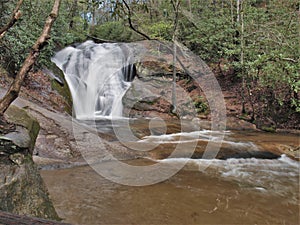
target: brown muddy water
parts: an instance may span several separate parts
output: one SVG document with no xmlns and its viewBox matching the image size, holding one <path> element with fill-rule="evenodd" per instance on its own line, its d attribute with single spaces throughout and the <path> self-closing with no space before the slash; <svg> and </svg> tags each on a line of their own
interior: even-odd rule
<svg viewBox="0 0 300 225">
<path fill-rule="evenodd" d="M 89 166 L 85 166 L 54 170 L 42 170 L 41 174 L 47 186 L 57 212 L 64 222 L 75 224 L 211 224 L 299 224 L 299 163 L 283 155 L 278 158 L 268 158 L 241 157 L 222 159 L 189 159 L 185 167 L 176 174 L 162 182 L 151 185 L 138 187 L 124 185 L 115 183 L 104 178 L 96 172 Z M 233 148 L 250 149 L 258 149 L 259 144 L 269 142 L 273 139 L 283 144 L 291 143 L 297 144 L 299 140 L 297 136 L 287 135 L 277 135 L 273 136 L 268 134 L 252 132 L 228 132 L 225 139 L 226 143 Z M 182 132 L 174 129 L 168 134 L 161 134 L 157 135 L 141 134 L 140 144 L 151 143 L 161 143 L 168 147 L 170 143 L 187 142 L 195 140 L 208 140 L 207 134 L 212 132 L 202 130 L 196 138 L 195 131 Z M 159 162 L 169 165 L 175 165 L 186 159 L 178 157 L 159 160 L 141 159 L 130 160 L 123 163 L 145 166 Z M 109 166 L 111 161 L 100 162 Z"/>
</svg>

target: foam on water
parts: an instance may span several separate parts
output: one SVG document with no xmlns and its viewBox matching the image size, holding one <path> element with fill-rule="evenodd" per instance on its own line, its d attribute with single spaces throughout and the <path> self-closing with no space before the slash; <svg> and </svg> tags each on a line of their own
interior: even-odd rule
<svg viewBox="0 0 300 225">
<path fill-rule="evenodd" d="M 290 165 L 291 166 L 298 168 L 298 172 L 299 171 L 299 167 L 300 163 L 296 161 L 291 159 L 284 154 L 278 159 L 281 161 Z"/>
<path fill-rule="evenodd" d="M 201 131 L 183 132 L 169 134 L 157 135 L 152 135 L 143 137 L 139 142 L 148 142 L 160 144 L 164 144 L 168 143 L 172 144 L 185 143 L 200 141 L 207 141 L 228 144 L 236 148 L 245 148 L 253 150 L 258 150 L 257 146 L 251 142 L 241 142 L 226 140 L 225 141 L 221 135 L 225 133 L 227 135 L 233 134 L 229 131 L 222 131 L 224 132 L 219 131 L 205 130 L 199 130 Z"/>
<path fill-rule="evenodd" d="M 143 141 L 152 140 L 161 140 L 159 141 L 168 140 L 173 140 L 177 137 L 193 138 L 197 138 L 200 137 L 204 139 L 218 139 L 218 135 L 222 135 L 224 133 L 230 133 L 230 131 L 226 131 L 220 132 L 221 131 L 203 130 L 199 130 L 201 131 L 183 132 L 169 134 L 157 135 L 151 135 L 143 137 Z"/>
<path fill-rule="evenodd" d="M 232 158 L 225 160 L 214 159 L 210 160 L 204 159 L 171 158 L 156 161 L 167 163 L 172 163 L 187 162 L 187 168 L 205 173 L 211 176 L 216 176 L 226 180 L 237 182 L 242 187 L 265 192 L 277 195 L 286 196 L 288 201 L 295 203 L 299 202 L 299 177 L 300 163 L 289 158 L 285 155 L 283 155 L 279 158 L 270 160 L 270 159 L 245 158 L 236 159 Z"/>
</svg>

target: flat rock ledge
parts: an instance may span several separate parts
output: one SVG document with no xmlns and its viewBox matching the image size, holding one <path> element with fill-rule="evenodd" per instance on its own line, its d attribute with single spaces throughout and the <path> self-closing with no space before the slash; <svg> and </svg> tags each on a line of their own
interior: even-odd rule
<svg viewBox="0 0 300 225">
<path fill-rule="evenodd" d="M 48 195 L 46 187 L 39 173 L 37 168 L 32 159 L 32 154 L 37 136 L 39 132 L 40 127 L 38 122 L 24 110 L 12 105 L 7 111 L 5 116 L 8 120 L 16 125 L 16 129 L 6 134 L 0 136 L 0 210 L 19 215 L 26 215 L 48 219 L 59 220 L 59 218 Z M 0 213 L 0 221 L 3 219 Z"/>
</svg>

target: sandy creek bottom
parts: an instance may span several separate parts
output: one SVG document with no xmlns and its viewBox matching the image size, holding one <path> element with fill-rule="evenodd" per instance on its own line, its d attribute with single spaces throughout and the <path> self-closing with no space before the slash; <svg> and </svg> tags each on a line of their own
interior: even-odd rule
<svg viewBox="0 0 300 225">
<path fill-rule="evenodd" d="M 263 181 L 252 182 L 247 179 L 232 175 L 222 175 L 215 171 L 200 172 L 195 170 L 196 166 L 191 165 L 164 182 L 149 186 L 139 187 L 133 187 L 117 184 L 109 181 L 99 175 L 88 166 L 60 170 L 42 171 L 42 175 L 48 187 L 52 199 L 59 215 L 66 222 L 77 224 L 299 224 L 298 185 L 296 183 L 285 190 L 280 189 L 285 185 L 290 185 L 289 182 L 297 182 L 297 180 L 288 179 L 287 177 L 271 182 L 272 178 L 265 177 Z"/>
<path fill-rule="evenodd" d="M 48 170 L 42 170 L 41 174 L 47 186 L 57 212 L 64 222 L 87 225 L 92 224 L 299 224 L 299 162 L 290 159 L 283 155 L 277 159 L 237 158 L 231 158 L 224 160 L 214 159 L 210 160 L 200 159 L 190 159 L 184 168 L 175 175 L 162 182 L 153 185 L 137 187 L 118 184 L 108 180 L 101 176 L 89 166 L 83 166 L 64 169 Z M 257 136 L 262 142 L 273 138 L 259 135 L 236 134 L 231 136 L 230 141 L 241 140 L 245 143 L 258 143 Z M 125 162 L 141 166 L 153 164 L 147 159 L 137 159 Z M 175 165 L 184 159 L 178 158 L 164 160 L 165 164 Z M 177 141 L 176 137 L 164 136 L 159 141 Z M 145 141 L 157 141 L 157 139 L 147 137 Z M 105 162 L 109 168 L 110 161 Z M 296 142 L 295 137 L 290 137 Z M 286 137 L 282 139 L 290 141 Z"/>
</svg>

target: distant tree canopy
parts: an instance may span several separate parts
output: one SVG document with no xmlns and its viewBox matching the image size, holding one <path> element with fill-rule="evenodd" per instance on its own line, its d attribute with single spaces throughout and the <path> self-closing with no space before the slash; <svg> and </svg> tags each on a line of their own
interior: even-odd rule
<svg viewBox="0 0 300 225">
<path fill-rule="evenodd" d="M 299 67 L 299 0 L 180 0 L 177 34 L 177 40 L 184 44 L 208 63 L 212 63 L 218 65 L 222 64 L 221 74 L 233 73 L 237 80 L 242 80 L 241 87 L 241 92 L 245 101 L 252 103 L 252 119 L 254 120 L 261 114 L 269 114 L 280 108 L 285 108 L 287 119 L 291 113 L 300 112 L 299 88 L 300 90 Z M 36 66 L 38 68 L 46 65 L 54 51 L 72 43 L 81 42 L 91 37 L 116 41 L 133 41 L 145 39 L 142 35 L 138 34 L 134 29 L 154 39 L 167 40 L 172 40 L 174 25 L 174 11 L 171 0 L 64 0 L 61 5 L 59 17 L 54 25 L 51 37 Z M 9 70 L 17 71 L 26 54 L 40 33 L 45 18 L 51 7 L 50 0 L 24 0 L 21 10 L 22 16 L 15 26 L 0 41 L 0 58 L 2 65 Z M 5 24 L 13 11 L 17 1 L 0 0 L 0 27 Z"/>
</svg>

